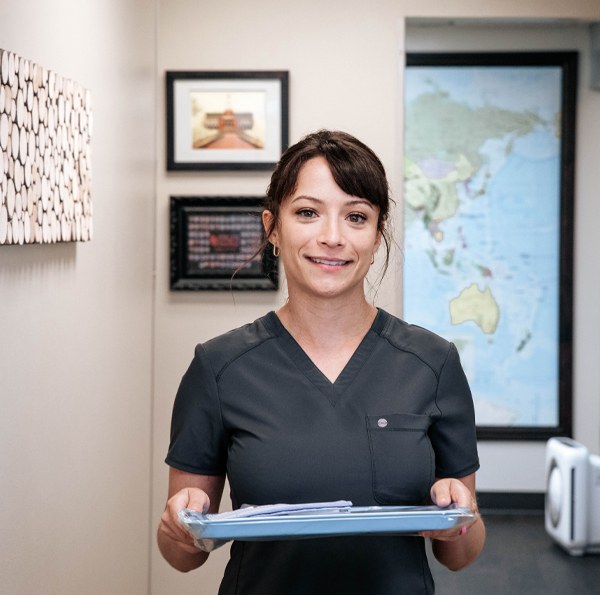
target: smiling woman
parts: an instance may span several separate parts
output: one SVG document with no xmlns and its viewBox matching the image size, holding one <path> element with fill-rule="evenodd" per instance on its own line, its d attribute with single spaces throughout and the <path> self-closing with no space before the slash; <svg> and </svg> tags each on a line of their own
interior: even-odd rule
<svg viewBox="0 0 600 595">
<path fill-rule="evenodd" d="M 300 194 L 297 187 L 304 167 L 310 160 L 317 158 L 325 162 L 328 172 L 321 172 L 329 184 L 332 180 L 338 190 L 355 199 L 362 200 L 377 209 L 377 228 L 386 246 L 386 269 L 388 264 L 391 241 L 388 236 L 386 228 L 391 203 L 388 184 L 384 168 L 379 159 L 371 149 L 359 140 L 344 132 L 321 131 L 307 136 L 288 150 L 284 154 L 272 176 L 264 208 L 271 214 L 266 229 L 268 239 L 278 225 L 280 207 L 291 197 Z"/>
<path fill-rule="evenodd" d="M 451 504 L 470 509 L 474 516 L 471 526 L 416 535 L 376 535 L 259 542 L 234 541 L 219 594 L 285 593 L 344 594 L 434 593 L 423 537 L 432 538 L 435 557 L 453 570 L 473 562 L 483 547 L 486 532 L 475 502 L 475 474 L 478 464 L 472 397 L 455 347 L 437 335 L 408 324 L 367 302 L 364 281 L 382 240 L 390 250 L 386 229 L 390 200 L 384 168 L 371 149 L 347 133 L 321 131 L 304 138 L 285 153 L 272 176 L 262 217 L 266 244 L 271 243 L 280 254 L 288 285 L 288 300 L 280 310 L 198 346 L 194 358 L 181 383 L 174 404 L 170 446 L 166 461 L 170 466 L 169 498 L 159 526 L 158 541 L 163 556 L 177 569 L 187 571 L 204 564 L 209 553 L 199 550 L 177 519 L 182 508 L 217 512 L 227 475 L 234 510 L 244 505 L 349 501 L 357 506 Z"/>
<path fill-rule="evenodd" d="M 353 299 L 351 293 L 364 297 L 364 280 L 381 239 L 381 232 L 378 228 L 379 207 L 365 199 L 348 195 L 337 185 L 324 157 L 317 157 L 308 161 L 300 171 L 294 193 L 280 205 L 278 223 L 272 226 L 274 215 L 268 210 L 263 211 L 263 220 L 266 229 L 273 229 L 268 238 L 279 251 L 286 274 L 290 303 L 299 299 L 308 300 L 322 296 L 330 298 Z"/>
</svg>

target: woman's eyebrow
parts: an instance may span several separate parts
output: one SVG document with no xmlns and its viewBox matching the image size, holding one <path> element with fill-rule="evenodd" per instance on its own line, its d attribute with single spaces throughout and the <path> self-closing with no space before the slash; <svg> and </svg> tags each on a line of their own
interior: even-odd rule
<svg viewBox="0 0 600 595">
<path fill-rule="evenodd" d="M 344 203 L 346 207 L 347 206 L 365 206 L 370 208 L 374 210 L 375 206 L 369 201 L 365 199 L 354 198 Z M 304 199 L 318 204 L 325 204 L 325 200 L 309 195 L 299 195 L 292 199 L 291 203 Z"/>
<path fill-rule="evenodd" d="M 293 197 L 294 198 L 290 201 L 293 203 L 299 200 L 307 200 L 321 204 L 322 204 L 326 202 L 321 199 L 308 195 L 300 195 Z"/>
</svg>

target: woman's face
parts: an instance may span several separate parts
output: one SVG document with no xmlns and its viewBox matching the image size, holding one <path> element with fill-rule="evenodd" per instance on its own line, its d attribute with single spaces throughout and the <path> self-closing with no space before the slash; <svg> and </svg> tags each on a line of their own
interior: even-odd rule
<svg viewBox="0 0 600 595">
<path fill-rule="evenodd" d="M 282 263 L 284 267 L 290 296 L 301 291 L 315 297 L 334 297 L 357 294 L 364 295 L 363 282 L 382 237 L 377 228 L 379 208 L 365 199 L 346 194 L 335 182 L 326 160 L 320 156 L 307 162 L 300 171 L 295 192 L 281 203 L 279 224 L 270 237 L 270 241 L 280 248 Z M 273 217 L 269 211 L 263 211 L 263 221 L 266 227 Z"/>
</svg>

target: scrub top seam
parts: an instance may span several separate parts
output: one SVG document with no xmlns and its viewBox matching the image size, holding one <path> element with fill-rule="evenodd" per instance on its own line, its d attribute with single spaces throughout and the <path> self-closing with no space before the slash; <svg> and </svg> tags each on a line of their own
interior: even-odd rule
<svg viewBox="0 0 600 595">
<path fill-rule="evenodd" d="M 218 385 L 227 368 L 237 360 L 245 355 L 251 351 L 261 346 L 265 343 L 270 340 L 278 338 L 272 335 L 263 339 L 258 343 L 249 346 L 224 363 L 219 370 L 215 375 L 215 381 Z M 211 367 L 212 370 L 212 364 Z"/>
<path fill-rule="evenodd" d="M 454 344 L 450 343 L 446 356 L 442 365 L 440 369 L 440 373 L 437 379 L 437 383 L 435 397 L 435 405 L 439 412 L 442 418 L 444 414 L 439 404 L 438 400 L 439 392 L 439 388 L 441 375 L 448 361 L 453 345 Z"/>
<path fill-rule="evenodd" d="M 419 355 L 416 351 L 405 346 L 400 345 L 388 336 L 382 333 L 382 338 L 384 338 L 391 346 L 400 351 L 411 354 L 424 364 L 428 368 L 429 368 L 434 375 L 438 384 L 440 374 L 429 362 Z M 444 363 L 444 365 L 447 359 L 447 354 Z"/>
<path fill-rule="evenodd" d="M 219 414 L 219 418 L 221 426 L 222 431 L 225 436 L 229 437 L 229 433 L 225 425 L 223 414 L 222 406 L 222 402 L 220 394 L 220 389 L 218 377 L 213 367 L 211 360 L 207 351 L 204 345 L 200 343 L 200 347 L 203 352 L 208 365 L 212 373 L 215 385 L 216 392 L 215 397 L 217 403 Z M 225 464 L 225 473 L 226 471 L 226 462 Z"/>
</svg>

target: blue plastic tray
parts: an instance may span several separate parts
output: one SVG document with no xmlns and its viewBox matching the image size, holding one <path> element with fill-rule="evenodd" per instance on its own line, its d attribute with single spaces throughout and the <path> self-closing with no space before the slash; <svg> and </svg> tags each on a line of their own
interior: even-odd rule
<svg viewBox="0 0 600 595">
<path fill-rule="evenodd" d="M 345 507 L 338 510 L 325 509 L 314 512 L 293 512 L 249 516 L 241 518 L 231 518 L 230 513 L 207 515 L 187 509 L 182 511 L 180 515 L 181 520 L 196 539 L 238 540 L 247 541 L 274 540 L 366 534 L 416 534 L 422 531 L 442 530 L 460 527 L 472 521 L 474 516 L 467 508 L 447 508 L 443 509 L 433 506 L 422 507 L 406 506 L 376 507 Z"/>
</svg>

